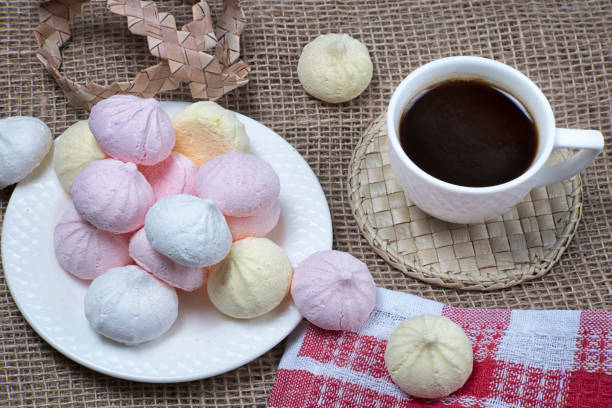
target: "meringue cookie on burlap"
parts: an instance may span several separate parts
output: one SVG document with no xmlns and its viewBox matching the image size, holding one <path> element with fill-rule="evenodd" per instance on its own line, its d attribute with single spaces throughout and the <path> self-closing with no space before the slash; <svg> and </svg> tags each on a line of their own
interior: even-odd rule
<svg viewBox="0 0 612 408">
<path fill-rule="evenodd" d="M 133 231 L 141 227 L 144 223 L 146 213 L 156 200 L 151 186 L 133 163 L 126 163 L 112 159 L 92 161 L 78 173 L 72 185 L 72 197 L 75 208 L 82 217 L 98 228 L 115 233 L 125 233 Z"/>
<path fill-rule="evenodd" d="M 89 120 L 89 126 L 95 138 L 103 150 L 110 156 L 116 159 L 150 166 L 159 163 L 169 156 L 175 144 L 176 136 L 170 119 L 155 99 L 149 98 L 145 99 L 130 95 L 114 95 L 97 103 L 92 109 Z"/>
<path fill-rule="evenodd" d="M 131 261 L 128 251 L 128 237 L 124 235 L 114 234 L 99 229 L 90 224 L 79 215 L 75 208 L 71 205 L 54 229 L 54 248 L 56 257 L 62 268 L 80 279 L 93 279 L 112 268 L 128 265 Z"/>
<path fill-rule="evenodd" d="M 332 103 L 338 103 L 345 102 L 358 96 L 366 89 L 372 79 L 373 65 L 366 46 L 361 42 L 346 34 L 337 34 L 332 33 L 319 36 L 304 47 L 299 58 L 297 69 L 299 79 L 306 92 L 321 100 Z"/>
<path fill-rule="evenodd" d="M 175 290 L 135 265 L 131 265 L 123 267 L 114 268 L 93 280 L 85 295 L 84 304 L 85 316 L 94 330 L 100 334 L 113 340 L 128 345 L 135 345 L 152 340 L 162 335 L 172 326 L 178 315 L 178 298 Z"/>
<path fill-rule="evenodd" d="M 0 189 L 20 181 L 33 171 L 42 161 L 50 149 L 52 144 L 52 138 L 50 130 L 45 123 L 36 118 L 23 116 L 11 117 L 0 120 Z"/>
<path fill-rule="evenodd" d="M 184 194 L 178 194 L 165 197 L 154 204 L 146 215 L 145 226 L 146 236 L 151 245 L 156 251 L 182 265 L 190 267 L 206 267 L 220 262 L 230 250 L 232 241 L 230 231 L 223 216 L 212 200 L 204 199 Z"/>
<path fill-rule="evenodd" d="M 376 287 L 372 277 L 366 265 L 351 255 L 340 251 L 331 250 L 316 252 L 300 263 L 295 271 L 291 288 L 291 294 L 298 310 L 305 318 L 318 327 L 329 330 L 347 330 L 358 326 L 364 322 L 373 310 L 376 300 Z"/>
</svg>

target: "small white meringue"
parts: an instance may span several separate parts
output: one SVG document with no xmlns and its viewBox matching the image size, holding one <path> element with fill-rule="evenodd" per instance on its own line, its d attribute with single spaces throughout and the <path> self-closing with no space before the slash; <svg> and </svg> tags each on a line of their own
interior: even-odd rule
<svg viewBox="0 0 612 408">
<path fill-rule="evenodd" d="M 232 243 L 232 239 L 230 231 L 224 217 L 211 200 L 184 194 L 178 194 L 165 197 L 154 204 L 146 215 L 145 224 L 146 235 L 151 245 L 155 250 L 182 265 L 192 267 L 203 267 L 213 265 L 221 261 L 229 253 Z"/>
<path fill-rule="evenodd" d="M 42 161 L 50 149 L 52 144 L 52 138 L 50 130 L 45 123 L 38 119 L 32 117 L 18 116 L 0 120 L 0 189 L 20 181 L 33 171 Z"/>
<path fill-rule="evenodd" d="M 133 345 L 152 340 L 162 335 L 172 326 L 178 315 L 178 298 L 175 290 L 138 267 L 133 265 L 111 269 L 104 274 L 96 278 L 91 284 L 85 296 L 84 303 L 85 315 L 93 329 L 100 334 L 118 342 L 129 345 Z"/>
</svg>

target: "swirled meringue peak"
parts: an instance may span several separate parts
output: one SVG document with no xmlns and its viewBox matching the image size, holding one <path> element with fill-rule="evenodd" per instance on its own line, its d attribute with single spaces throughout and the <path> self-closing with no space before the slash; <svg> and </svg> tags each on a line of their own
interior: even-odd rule
<svg viewBox="0 0 612 408">
<path fill-rule="evenodd" d="M 33 171 L 42 161 L 52 146 L 52 138 L 51 131 L 45 123 L 38 119 L 32 117 L 19 116 L 0 119 L 0 189 L 20 181 Z"/>
<path fill-rule="evenodd" d="M 296 269 L 293 278 L 291 289 L 292 296 L 298 310 L 302 315 L 313 324 L 327 330 L 349 330 L 358 326 L 366 321 L 373 309 L 376 301 L 376 287 L 371 274 L 365 264 L 348 253 L 339 251 L 331 250 L 316 252 L 301 262 Z"/>
<path fill-rule="evenodd" d="M 113 234 L 96 228 L 83 219 L 72 205 L 56 226 L 54 232 L 54 249 L 57 260 L 64 269 L 80 279 L 93 279 L 112 268 L 128 265 L 131 261 L 128 251 L 128 236 L 120 234 Z"/>
<path fill-rule="evenodd" d="M 178 297 L 175 290 L 135 265 L 130 265 L 124 267 L 114 268 L 93 280 L 84 298 L 84 307 L 85 315 L 91 326 L 98 333 L 115 341 L 128 345 L 135 345 L 155 339 L 168 331 L 178 316 Z"/>
<path fill-rule="evenodd" d="M 196 196 L 212 199 L 221 212 L 226 216 L 239 217 L 254 216 L 270 208 L 278 198 L 280 193 L 280 180 L 273 168 L 267 162 L 255 155 L 236 152 L 230 152 L 216 157 L 202 165 L 196 174 L 195 187 Z"/>
<path fill-rule="evenodd" d="M 199 198 L 194 196 L 183 194 L 178 194 L 165 197 L 155 203 L 146 215 L 145 226 L 146 236 L 153 249 L 184 266 L 193 267 L 204 267 L 213 265 L 223 260 L 230 250 L 232 243 L 231 233 L 225 219 L 212 200 Z"/>
<path fill-rule="evenodd" d="M 176 136 L 170 119 L 156 100 L 151 98 L 145 99 L 130 95 L 115 95 L 97 103 L 92 109 L 89 120 L 89 127 L 101 148 L 110 156 L 117 159 L 150 166 L 159 163 L 169 156 L 175 144 Z"/>
<path fill-rule="evenodd" d="M 77 174 L 72 186 L 72 197 L 75 208 L 82 217 L 98 228 L 115 233 L 125 233 L 133 231 L 143 226 L 146 213 L 155 201 L 154 193 L 151 186 L 133 163 L 126 163 L 112 159 L 93 161 Z"/>
</svg>

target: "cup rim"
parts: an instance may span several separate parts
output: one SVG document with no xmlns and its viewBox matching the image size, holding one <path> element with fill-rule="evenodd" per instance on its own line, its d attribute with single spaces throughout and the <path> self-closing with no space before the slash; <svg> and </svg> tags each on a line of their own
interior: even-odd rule
<svg viewBox="0 0 612 408">
<path fill-rule="evenodd" d="M 395 90 L 389 103 L 386 115 L 387 134 L 390 145 L 404 165 L 426 182 L 447 190 L 470 194 L 494 193 L 510 189 L 526 182 L 534 176 L 545 164 L 553 150 L 554 140 L 554 135 L 543 138 L 540 132 L 546 127 L 545 120 L 553 131 L 555 127 L 553 112 L 547 99 L 537 85 L 521 72 L 501 62 L 486 58 L 474 56 L 453 56 L 435 60 L 418 67 L 402 80 Z M 403 109 L 409 101 L 400 99 L 400 94 L 407 85 L 428 70 L 444 65 L 469 62 L 487 65 L 526 84 L 533 96 L 533 104 L 541 106 L 545 113 L 545 119 L 535 124 L 540 134 L 539 143 L 544 142 L 541 153 L 526 171 L 518 177 L 504 183 L 491 186 L 479 187 L 463 186 L 446 182 L 431 175 L 420 168 L 411 160 L 400 145 L 397 128 L 394 117 L 395 106 L 401 103 Z M 459 70 L 458 74 L 471 74 Z M 512 88 L 507 90 L 511 92 Z"/>
</svg>

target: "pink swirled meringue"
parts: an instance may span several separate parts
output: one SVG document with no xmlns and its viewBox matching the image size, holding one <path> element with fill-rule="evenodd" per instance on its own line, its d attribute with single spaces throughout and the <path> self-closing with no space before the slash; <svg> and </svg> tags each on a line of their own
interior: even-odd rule
<svg viewBox="0 0 612 408">
<path fill-rule="evenodd" d="M 101 148 L 110 156 L 116 159 L 147 165 L 154 165 L 166 159 L 170 154 L 175 144 L 176 136 L 169 117 L 163 110 L 158 102 L 151 98 L 145 99 L 130 95 L 114 95 L 97 103 L 92 109 L 89 120 L 89 127 Z"/>
<path fill-rule="evenodd" d="M 202 198 L 209 198 L 213 200 L 220 211 L 226 216 L 239 217 L 244 217 L 256 215 L 271 207 L 274 202 L 278 199 L 280 191 L 280 181 L 274 169 L 264 160 L 254 155 L 236 152 L 230 152 L 211 159 L 200 167 L 196 176 L 195 190 L 197 195 Z"/>
<path fill-rule="evenodd" d="M 54 232 L 54 245 L 56 257 L 62 268 L 80 279 L 93 279 L 112 268 L 128 265 L 131 261 L 128 251 L 128 237 L 124 235 L 113 234 L 96 228 L 83 219 L 72 205 L 56 226 Z"/>
<path fill-rule="evenodd" d="M 376 287 L 373 279 L 366 265 L 351 255 L 340 251 L 331 250 L 316 252 L 300 263 L 294 272 L 291 290 L 292 296 L 298 310 L 305 318 L 318 327 L 329 330 L 347 330 L 358 326 L 366 320 L 374 308 L 376 297 Z"/>
<path fill-rule="evenodd" d="M 155 194 L 157 200 L 170 195 L 179 194 L 194 194 L 194 186 L 196 173 L 198 169 L 194 163 L 184 155 L 173 151 L 172 154 L 165 160 L 153 166 L 139 166 L 139 169 L 151 185 Z"/>
<path fill-rule="evenodd" d="M 192 291 L 200 287 L 204 283 L 206 275 L 205 269 L 201 268 L 184 266 L 177 263 L 156 251 L 151 245 L 148 240 L 144 228 L 142 228 L 131 237 L 129 245 L 129 254 L 134 261 L 142 268 L 168 284 L 174 287 L 188 291 Z"/>
<path fill-rule="evenodd" d="M 155 201 L 154 193 L 151 186 L 133 163 L 126 163 L 112 159 L 93 161 L 81 170 L 75 178 L 72 187 L 72 197 L 75 208 L 82 217 L 98 228 L 115 233 L 125 233 L 133 231 L 143 226 L 146 213 Z"/>
<path fill-rule="evenodd" d="M 279 220 L 281 209 L 279 200 L 276 200 L 271 207 L 256 215 L 248 217 L 235 217 L 227 216 L 225 217 L 231 233 L 233 241 L 236 241 L 248 237 L 263 237 L 274 229 Z"/>
</svg>

